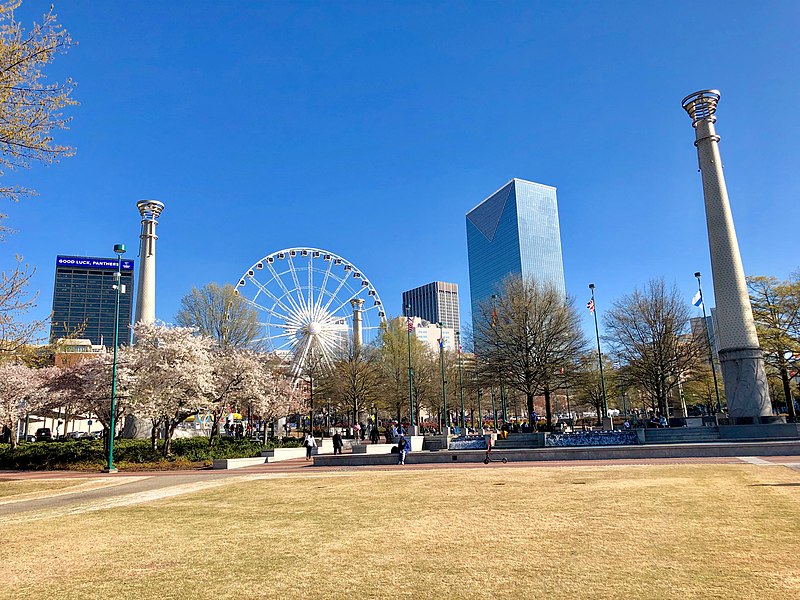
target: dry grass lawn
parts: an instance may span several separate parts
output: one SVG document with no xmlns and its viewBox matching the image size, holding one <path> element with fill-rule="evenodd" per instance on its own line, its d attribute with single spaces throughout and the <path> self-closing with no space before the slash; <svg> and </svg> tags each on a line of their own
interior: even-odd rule
<svg viewBox="0 0 800 600">
<path fill-rule="evenodd" d="M 16 501 L 22 498 L 33 497 L 37 497 L 37 495 L 46 495 L 48 492 L 59 491 L 85 484 L 85 480 L 69 479 L 40 479 L 38 480 L 6 480 L 0 481 L 0 502 Z"/>
<path fill-rule="evenodd" d="M 704 465 L 541 468 L 498 467 L 493 468 L 414 471 L 328 473 L 247 482 L 121 509 L 43 519 L 0 527 L 0 598 L 106 598 L 121 599 L 320 598 L 461 598 L 790 599 L 800 598 L 800 473 L 782 466 Z"/>
</svg>

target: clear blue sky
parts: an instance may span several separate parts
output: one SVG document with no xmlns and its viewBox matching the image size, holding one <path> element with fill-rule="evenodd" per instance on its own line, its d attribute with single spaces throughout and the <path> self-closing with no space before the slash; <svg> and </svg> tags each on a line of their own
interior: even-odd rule
<svg viewBox="0 0 800 600">
<path fill-rule="evenodd" d="M 695 290 L 694 270 L 711 275 L 701 189 L 690 121 L 679 105 L 682 97 L 700 88 L 720 88 L 718 134 L 746 273 L 785 277 L 800 266 L 796 243 L 800 153 L 799 2 L 479 2 L 438 4 L 409 2 L 96 2 L 56 2 L 61 21 L 79 44 L 49 71 L 55 79 L 70 74 L 78 83 L 72 128 L 59 139 L 77 146 L 77 156 L 54 166 L 3 176 L 6 182 L 36 186 L 40 196 L 6 208 L 17 234 L 0 247 L 0 268 L 8 268 L 16 252 L 38 268 L 34 284 L 41 291 L 36 316 L 48 315 L 56 254 L 111 256 L 114 243 L 126 243 L 135 258 L 139 229 L 136 200 L 156 197 L 167 204 L 159 225 L 157 318 L 172 321 L 182 295 L 206 282 L 234 282 L 259 257 L 289 246 L 317 246 L 345 256 L 371 278 L 391 314 L 400 313 L 401 291 L 436 279 L 459 283 L 465 322 L 470 308 L 464 213 L 514 176 L 557 186 L 567 287 L 583 311 L 590 281 L 596 284 L 598 310 L 656 276 L 678 284 L 689 301 Z M 26 23 L 47 9 L 49 2 L 27 0 L 17 16 Z"/>
</svg>

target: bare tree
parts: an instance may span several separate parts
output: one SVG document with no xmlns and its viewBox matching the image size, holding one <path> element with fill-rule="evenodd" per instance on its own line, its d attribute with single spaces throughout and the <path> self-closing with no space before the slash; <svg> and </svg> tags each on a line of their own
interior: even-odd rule
<svg viewBox="0 0 800 600">
<path fill-rule="evenodd" d="M 28 287 L 35 271 L 22 263 L 21 258 L 17 257 L 15 266 L 9 271 L 0 272 L 0 360 L 17 355 L 25 346 L 31 343 L 44 326 L 44 321 L 37 320 L 27 321 L 24 317 L 27 312 L 35 306 L 37 294 L 29 294 Z"/>
<path fill-rule="evenodd" d="M 614 302 L 610 311 L 605 314 L 604 321 L 606 332 L 604 339 L 612 349 L 611 354 L 623 367 L 627 386 L 639 386 L 649 395 L 662 414 L 667 413 L 667 399 L 682 377 L 697 369 L 707 349 L 700 337 L 690 334 L 690 306 L 681 295 L 675 285 L 668 287 L 662 278 L 650 281 L 643 290 L 636 289 L 630 294 Z"/>
<path fill-rule="evenodd" d="M 534 412 L 534 395 L 544 395 L 547 426 L 552 427 L 551 393 L 560 386 L 559 370 L 562 366 L 576 361 L 586 346 L 579 319 L 572 300 L 561 295 L 554 287 L 529 278 L 510 276 L 502 284 L 500 293 L 495 299 L 481 303 L 475 323 L 474 340 L 482 381 L 503 383 L 525 395 L 529 416 Z"/>
<path fill-rule="evenodd" d="M 36 23 L 27 31 L 15 20 L 14 12 L 21 4 L 21 0 L 13 0 L 0 3 L 0 176 L 9 170 L 30 167 L 31 163 L 52 163 L 75 153 L 71 147 L 53 143 L 53 130 L 66 129 L 69 121 L 61 112 L 64 107 L 77 104 L 71 97 L 75 84 L 69 79 L 62 83 L 48 81 L 43 68 L 54 61 L 56 55 L 65 53 L 73 43 L 69 35 L 60 25 L 52 8 L 42 18 L 41 23 Z M 0 185 L 0 194 L 14 201 L 31 191 L 14 186 Z M 0 226 L 0 240 L 8 230 Z M 0 222 L 7 216 L 0 213 Z"/>
<path fill-rule="evenodd" d="M 240 296 L 232 285 L 226 284 L 221 287 L 215 283 L 210 283 L 200 288 L 194 288 L 181 301 L 181 308 L 176 316 L 176 322 L 179 326 L 196 328 L 200 334 L 211 338 L 222 348 L 252 348 L 258 346 L 257 341 L 263 330 L 259 323 L 257 313 L 247 300 Z"/>
<path fill-rule="evenodd" d="M 338 359 L 334 359 L 332 368 L 320 378 L 320 390 L 329 398 L 352 414 L 354 423 L 358 421 L 360 413 L 378 398 L 381 386 L 380 359 L 379 352 L 373 347 L 366 345 L 356 345 L 350 344 Z"/>
</svg>

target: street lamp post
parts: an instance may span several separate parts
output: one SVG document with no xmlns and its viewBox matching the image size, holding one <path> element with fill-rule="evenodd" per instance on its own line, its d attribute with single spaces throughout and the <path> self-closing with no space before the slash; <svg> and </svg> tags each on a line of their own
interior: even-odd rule
<svg viewBox="0 0 800 600">
<path fill-rule="evenodd" d="M 457 359 L 458 357 L 459 380 L 460 397 L 461 407 L 461 425 L 464 435 L 466 434 L 465 417 L 465 406 L 463 390 L 462 354 L 462 350 L 460 337 L 460 333 L 456 333 L 458 348 L 458 352 Z"/>
<path fill-rule="evenodd" d="M 407 305 L 406 308 L 408 322 L 407 323 L 408 358 L 409 396 L 410 420 L 411 435 L 417 435 L 415 417 L 414 413 L 413 392 L 413 371 L 411 347 L 411 334 L 413 327 L 413 322 L 411 312 L 411 305 Z"/>
<path fill-rule="evenodd" d="M 701 272 L 695 272 L 694 275 L 698 283 L 698 291 L 700 295 L 701 304 L 703 315 L 703 322 L 706 329 L 709 352 L 709 356 L 713 378 L 717 404 L 717 412 L 721 414 L 721 403 L 714 358 L 714 354 L 711 335 L 706 313 L 705 304 L 702 292 L 701 279 Z"/>
<path fill-rule="evenodd" d="M 443 432 L 445 435 L 449 435 L 449 421 L 447 408 L 446 389 L 445 364 L 444 359 L 444 348 L 443 327 L 443 323 L 439 321 L 438 326 L 440 330 L 440 337 L 439 341 L 440 349 L 440 361 L 441 365 L 442 387 L 443 409 Z"/>
<path fill-rule="evenodd" d="M 118 256 L 118 267 L 115 276 L 116 282 L 114 286 L 115 292 L 115 305 L 114 328 L 112 374 L 111 407 L 108 460 L 107 465 L 103 470 L 108 473 L 116 473 L 117 470 L 113 463 L 113 452 L 116 422 L 115 421 L 116 404 L 117 382 L 117 364 L 118 354 L 119 332 L 120 293 L 122 293 L 121 274 L 121 262 L 122 256 L 126 251 L 125 245 L 121 244 L 114 245 L 114 251 Z"/>
<path fill-rule="evenodd" d="M 498 429 L 497 411 L 495 397 L 494 387 L 490 387 L 491 393 L 492 409 L 493 413 L 494 429 L 496 433 Z"/>
<path fill-rule="evenodd" d="M 482 411 L 482 389 L 478 387 L 477 391 L 477 395 L 478 413 L 480 425 L 480 433 L 482 434 L 484 430 L 484 425 Z M 473 426 L 474 428 L 474 421 Z"/>
<path fill-rule="evenodd" d="M 589 283 L 589 288 L 591 291 L 591 311 L 594 317 L 594 321 L 595 325 L 598 355 L 602 392 L 604 417 L 608 418 L 608 410 L 606 388 L 604 378 L 603 362 L 600 343 L 598 322 L 597 315 L 594 292 L 595 286 L 593 283 Z"/>
</svg>

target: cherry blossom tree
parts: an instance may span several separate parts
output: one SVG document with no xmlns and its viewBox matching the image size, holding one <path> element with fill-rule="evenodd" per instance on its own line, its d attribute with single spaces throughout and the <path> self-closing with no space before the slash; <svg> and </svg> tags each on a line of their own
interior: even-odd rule
<svg viewBox="0 0 800 600">
<path fill-rule="evenodd" d="M 93 359 L 80 362 L 75 366 L 70 379 L 65 380 L 65 387 L 71 380 L 75 387 L 69 392 L 82 397 L 82 408 L 87 412 L 95 415 L 103 430 L 107 446 L 112 419 L 111 394 L 112 389 L 113 355 L 108 352 L 102 352 Z M 127 349 L 119 349 L 117 365 L 117 390 L 114 414 L 114 436 L 120 430 L 123 417 L 131 412 L 130 391 L 133 386 L 133 374 L 131 368 L 131 351 Z"/>
<path fill-rule="evenodd" d="M 182 327 L 173 327 L 163 324 L 150 324 L 138 323 L 134 329 L 136 343 L 132 351 L 131 368 L 134 375 L 131 395 L 134 411 L 162 415 L 165 429 L 165 441 L 163 451 L 165 457 L 171 455 L 171 440 L 177 426 L 206 406 L 210 404 L 213 396 L 213 372 L 210 354 L 212 343 L 210 338 L 198 335 L 194 329 Z"/>
<path fill-rule="evenodd" d="M 289 415 L 298 413 L 304 410 L 306 403 L 304 395 L 288 375 L 271 356 L 262 355 L 261 359 L 262 371 L 259 384 L 251 390 L 251 399 L 253 408 L 264 422 L 264 442 L 266 442 L 267 423 Z"/>
<path fill-rule="evenodd" d="M 37 371 L 19 363 L 0 363 L 0 426 L 10 432 L 10 441 L 12 449 L 17 447 L 17 426 L 20 419 L 27 413 L 36 409 L 36 405 L 41 401 L 41 394 L 42 380 L 38 375 Z"/>
</svg>

